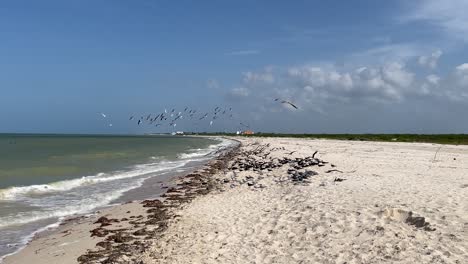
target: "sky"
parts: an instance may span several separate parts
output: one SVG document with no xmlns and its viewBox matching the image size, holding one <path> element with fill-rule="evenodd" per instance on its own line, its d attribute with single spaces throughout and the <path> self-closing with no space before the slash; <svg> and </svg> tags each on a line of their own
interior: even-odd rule
<svg viewBox="0 0 468 264">
<path fill-rule="evenodd" d="M 375 1 L 371 0 L 343 1 L 273 1 L 232 1 L 84 0 L 80 1 L 48 0 L 36 1 L 6 0 L 0 3 L 0 132 L 45 133 L 126 133 L 171 132 L 176 127 L 139 125 L 128 117 L 160 113 L 166 109 L 197 109 L 199 113 L 212 112 L 215 107 L 232 108 L 233 118 L 219 118 L 210 126 L 210 117 L 203 120 L 180 119 L 176 130 L 193 131 L 234 131 L 244 128 L 239 123 L 247 124 L 253 131 L 297 133 L 468 133 L 468 12 L 468 0 Z M 280 101 L 291 101 L 298 109 Z"/>
</svg>

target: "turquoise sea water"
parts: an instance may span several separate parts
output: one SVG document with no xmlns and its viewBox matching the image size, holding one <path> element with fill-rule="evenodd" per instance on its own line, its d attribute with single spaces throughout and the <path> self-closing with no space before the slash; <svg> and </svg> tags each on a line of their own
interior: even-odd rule
<svg viewBox="0 0 468 264">
<path fill-rule="evenodd" d="M 114 136 L 92 135 L 52 135 L 0 134 L 0 256 L 13 252 L 22 246 L 32 232 L 63 217 L 79 213 L 85 213 L 114 202 L 131 190 L 141 187 L 144 182 L 167 173 L 180 170 L 192 163 L 208 159 L 220 148 L 224 148 L 232 143 L 217 139 L 177 136 Z"/>
</svg>

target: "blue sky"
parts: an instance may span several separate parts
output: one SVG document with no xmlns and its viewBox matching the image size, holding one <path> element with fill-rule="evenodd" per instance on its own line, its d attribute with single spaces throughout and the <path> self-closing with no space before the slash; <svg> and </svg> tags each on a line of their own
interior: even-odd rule
<svg viewBox="0 0 468 264">
<path fill-rule="evenodd" d="M 468 133 L 468 123 L 463 119 L 468 110 L 468 15 L 468 2 L 460 0 L 446 1 L 429 0 L 413 1 L 117 1 L 16 1 L 0 2 L 0 132 L 115 133 L 140 133 L 174 130 L 168 127 L 139 126 L 128 120 L 128 116 L 162 112 L 165 108 L 182 110 L 186 105 L 205 113 L 217 106 L 233 108 L 235 118 L 218 120 L 211 126 L 203 123 L 195 124 L 187 119 L 179 122 L 177 129 L 217 131 L 239 129 L 239 122 L 248 123 L 255 131 L 332 133 L 388 132 L 429 133 Z M 276 97 L 288 100 L 299 106 L 297 110 L 273 101 Z M 107 113 L 104 119 L 99 112 Z"/>
</svg>

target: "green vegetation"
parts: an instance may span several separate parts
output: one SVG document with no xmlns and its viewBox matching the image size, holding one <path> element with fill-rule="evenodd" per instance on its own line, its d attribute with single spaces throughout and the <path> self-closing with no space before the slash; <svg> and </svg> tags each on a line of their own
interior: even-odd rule
<svg viewBox="0 0 468 264">
<path fill-rule="evenodd" d="M 243 135 L 246 137 L 281 137 L 304 138 L 327 139 L 343 140 L 362 141 L 372 141 L 395 142 L 417 142 L 432 143 L 445 144 L 464 145 L 468 145 L 468 134 L 287 134 L 265 133 L 258 133 L 254 135 Z M 235 136 L 235 134 L 225 133 L 209 133 L 200 135 L 218 135 Z"/>
</svg>

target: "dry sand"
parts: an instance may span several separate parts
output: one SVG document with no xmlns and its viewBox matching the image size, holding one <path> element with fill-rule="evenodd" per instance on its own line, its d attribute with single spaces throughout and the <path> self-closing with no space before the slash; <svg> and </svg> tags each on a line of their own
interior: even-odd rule
<svg viewBox="0 0 468 264">
<path fill-rule="evenodd" d="M 230 168 L 219 166 L 216 174 L 200 180 L 183 180 L 185 185 L 171 193 L 191 198 L 168 199 L 172 206 L 154 208 L 171 212 L 166 219 L 157 219 L 165 226 L 160 232 L 143 240 L 145 246 L 142 254 L 130 253 L 107 263 L 461 263 L 468 263 L 468 146 L 453 146 L 429 144 L 365 142 L 274 138 L 240 138 L 242 145 L 238 155 L 230 158 Z M 90 237 L 90 231 L 98 226 L 95 215 L 93 219 L 82 218 L 63 226 L 53 233 L 39 236 L 17 255 L 6 258 L 5 263 L 77 263 L 77 257 L 96 248 L 95 243 L 103 241 L 107 237 Z M 120 219 L 130 210 L 134 216 L 141 214 L 145 220 L 150 218 L 146 209 L 136 202 L 109 209 L 99 214 Z M 304 163 L 301 159 L 309 157 L 305 163 L 316 161 L 310 157 L 318 150 L 315 157 L 329 163 L 309 166 L 295 171 L 315 171 L 319 173 L 301 181 L 293 181 L 287 170 Z M 264 169 L 241 171 L 239 164 L 252 164 L 252 160 L 271 161 Z M 129 228 L 130 232 L 137 230 L 133 225 L 117 227 L 126 223 L 116 223 L 106 228 Z M 279 163 L 285 157 L 291 158 L 291 162 Z M 192 191 L 181 191 L 185 186 L 191 186 Z M 302 176 L 296 173 L 296 178 L 301 180 Z"/>
<path fill-rule="evenodd" d="M 320 173 L 309 178 L 309 183 L 293 183 L 287 176 L 287 166 L 264 172 L 237 172 L 235 178 L 230 171 L 216 177 L 229 179 L 221 191 L 197 198 L 177 214 L 181 216 L 171 222 L 163 237 L 153 242 L 152 249 L 139 259 L 147 263 L 468 263 L 468 147 L 428 144 L 388 143 L 266 138 L 262 139 L 241 139 L 244 146 L 242 151 L 258 148 L 252 143 L 269 144 L 269 148 L 286 148 L 270 152 L 269 157 L 306 157 L 318 150 L 318 157 L 337 166 L 308 167 Z M 233 178 L 241 182 L 246 175 L 252 184 L 234 184 Z M 343 172 L 324 173 L 331 169 L 337 169 Z M 334 181 L 338 177 L 345 181 Z"/>
</svg>

